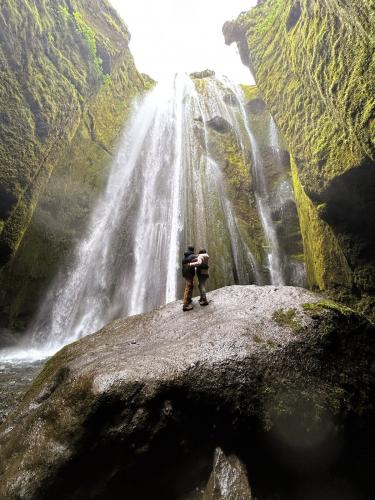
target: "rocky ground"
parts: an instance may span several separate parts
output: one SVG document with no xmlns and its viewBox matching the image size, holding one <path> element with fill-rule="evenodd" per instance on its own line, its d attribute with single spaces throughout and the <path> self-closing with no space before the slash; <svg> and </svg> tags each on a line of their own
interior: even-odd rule
<svg viewBox="0 0 375 500">
<path fill-rule="evenodd" d="M 280 287 L 232 286 L 212 292 L 210 306 L 183 313 L 178 301 L 143 315 L 117 320 L 98 332 L 64 348 L 47 363 L 18 408 L 0 428 L 0 497 L 6 499 L 56 498 L 73 499 L 93 498 L 166 499 L 251 498 L 250 488 L 257 499 L 353 499 L 369 498 L 374 439 L 372 428 L 375 372 L 373 362 L 374 330 L 364 318 L 301 288 Z"/>
</svg>

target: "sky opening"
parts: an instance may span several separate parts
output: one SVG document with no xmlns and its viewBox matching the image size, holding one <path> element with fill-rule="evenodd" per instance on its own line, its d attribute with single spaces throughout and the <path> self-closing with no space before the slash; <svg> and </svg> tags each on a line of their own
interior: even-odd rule
<svg viewBox="0 0 375 500">
<path fill-rule="evenodd" d="M 242 11 L 248 10 L 256 4 L 256 0 L 190 0 L 186 1 L 178 0 L 109 0 L 121 15 L 129 28 L 132 37 L 130 47 L 139 71 L 145 73 L 158 80 L 178 71 L 192 72 L 207 69 L 213 69 L 219 75 L 224 74 L 237 83 L 254 83 L 249 69 L 242 64 L 235 43 L 230 47 L 225 45 L 222 33 L 222 27 L 225 21 L 236 18 Z"/>
</svg>

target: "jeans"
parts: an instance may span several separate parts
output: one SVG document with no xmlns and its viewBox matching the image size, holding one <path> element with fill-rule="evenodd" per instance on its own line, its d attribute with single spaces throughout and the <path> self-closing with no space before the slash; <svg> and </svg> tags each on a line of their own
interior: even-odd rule
<svg viewBox="0 0 375 500">
<path fill-rule="evenodd" d="M 204 274 L 199 274 L 198 277 L 199 284 L 198 285 L 200 292 L 200 301 L 205 302 L 207 301 L 206 292 L 206 282 L 209 276 Z"/>
</svg>

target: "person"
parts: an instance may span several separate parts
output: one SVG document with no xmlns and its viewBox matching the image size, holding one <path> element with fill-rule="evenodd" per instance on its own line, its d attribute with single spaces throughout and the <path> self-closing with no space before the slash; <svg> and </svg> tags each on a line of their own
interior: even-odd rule
<svg viewBox="0 0 375 500">
<path fill-rule="evenodd" d="M 197 258 L 192 262 L 189 265 L 196 268 L 196 272 L 198 279 L 199 284 L 200 296 L 199 305 L 203 306 L 209 305 L 208 304 L 206 293 L 206 282 L 209 277 L 209 270 L 208 272 L 209 266 L 208 264 L 209 260 L 209 256 L 206 249 L 200 249 Z"/>
<path fill-rule="evenodd" d="M 195 270 L 195 266 L 189 266 L 192 261 L 197 259 L 197 256 L 194 252 L 194 246 L 188 246 L 187 250 L 184 254 L 182 261 L 182 275 L 185 279 L 185 286 L 183 300 L 183 311 L 188 311 L 193 309 L 192 302 L 192 295 L 194 287 Z"/>
</svg>

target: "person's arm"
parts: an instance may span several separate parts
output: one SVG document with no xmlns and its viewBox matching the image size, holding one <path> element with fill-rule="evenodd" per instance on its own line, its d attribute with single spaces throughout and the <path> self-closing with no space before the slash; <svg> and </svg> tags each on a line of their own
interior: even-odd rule
<svg viewBox="0 0 375 500">
<path fill-rule="evenodd" d="M 188 265 L 191 267 L 195 266 L 193 267 L 198 267 L 202 264 L 202 260 L 200 256 L 199 256 L 193 260 L 195 261 L 191 263 Z"/>
</svg>

